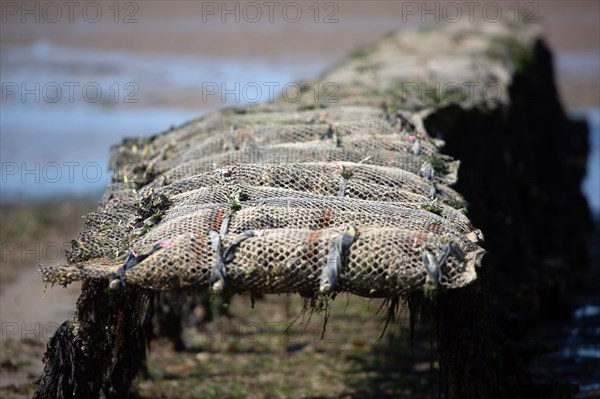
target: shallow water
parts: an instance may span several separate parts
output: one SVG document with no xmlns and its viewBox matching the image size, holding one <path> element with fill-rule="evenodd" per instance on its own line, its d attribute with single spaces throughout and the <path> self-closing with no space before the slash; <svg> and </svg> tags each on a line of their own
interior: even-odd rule
<svg viewBox="0 0 600 399">
<path fill-rule="evenodd" d="M 62 195 L 92 195 L 98 197 L 111 178 L 107 168 L 110 145 L 118 144 L 124 137 L 153 135 L 198 117 L 210 110 L 226 106 L 241 106 L 274 99 L 278 88 L 294 84 L 304 78 L 315 76 L 327 66 L 323 61 L 304 59 L 302 63 L 284 64 L 232 59 L 205 59 L 200 57 L 138 54 L 114 51 L 86 50 L 53 45 L 42 40 L 28 46 L 6 46 L 2 48 L 3 93 L 0 123 L 1 136 L 2 182 L 0 202 L 37 199 L 48 199 Z"/>
<path fill-rule="evenodd" d="M 583 182 L 582 187 L 583 192 L 588 200 L 588 204 L 593 214 L 595 219 L 600 219 L 600 108 L 591 108 L 585 111 L 586 118 L 588 122 L 589 132 L 589 145 L 590 149 L 587 166 L 587 174 Z"/>
<path fill-rule="evenodd" d="M 550 332 L 544 339 L 545 344 L 554 346 L 556 350 L 536 360 L 533 364 L 537 382 L 554 383 L 558 381 L 563 381 L 578 385 L 582 397 L 590 397 L 586 393 L 597 393 L 600 388 L 600 301 L 597 296 L 583 300 L 579 306 L 573 312 L 570 323 L 560 327 L 549 328 Z"/>
<path fill-rule="evenodd" d="M 134 53 L 122 51 L 77 48 L 53 44 L 44 40 L 38 40 L 27 45 L 3 45 L 0 65 L 2 69 L 2 107 L 0 120 L 2 172 L 0 202 L 54 198 L 61 195 L 91 196 L 97 198 L 111 178 L 107 166 L 110 146 L 119 143 L 124 137 L 152 135 L 184 123 L 209 111 L 228 105 L 238 106 L 270 100 L 281 93 L 280 88 L 316 76 L 326 68 L 329 60 L 303 56 L 277 63 L 255 60 L 228 58 L 207 58 L 165 53 Z M 600 110 L 596 108 L 574 110 L 573 116 L 586 118 L 590 127 L 590 157 L 588 161 L 588 173 L 581 187 L 596 218 L 600 216 Z M 586 74 L 599 68 L 597 59 L 591 54 L 579 51 L 568 51 L 556 54 L 557 73 Z M 269 84 L 278 84 L 273 92 L 269 90 Z M 186 24 L 181 24 L 180 29 L 186 29 Z"/>
</svg>

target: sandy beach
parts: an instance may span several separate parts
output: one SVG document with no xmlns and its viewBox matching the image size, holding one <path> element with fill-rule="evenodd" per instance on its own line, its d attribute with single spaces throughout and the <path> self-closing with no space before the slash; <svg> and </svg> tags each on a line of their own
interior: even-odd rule
<svg viewBox="0 0 600 399">
<path fill-rule="evenodd" d="M 21 23 L 18 12 L 2 24 L 2 46 L 27 46 L 41 40 L 48 43 L 85 50 L 124 52 L 132 56 L 149 55 L 166 67 L 178 57 L 200 57 L 204 59 L 233 60 L 242 63 L 256 61 L 294 70 L 294 66 L 310 64 L 317 65 L 295 72 L 295 79 L 310 78 L 358 46 L 365 44 L 392 30 L 434 23 L 453 22 L 457 17 L 440 2 L 351 1 L 334 3 L 336 7 L 322 3 L 317 13 L 309 3 L 293 2 L 302 14 L 296 23 L 287 22 L 296 15 L 283 2 L 269 14 L 269 7 L 262 5 L 259 10 L 261 17 L 255 22 L 251 22 L 257 17 L 255 10 L 245 8 L 237 2 L 150 1 L 135 3 L 138 7 L 122 9 L 118 17 L 119 23 L 114 22 L 114 11 L 108 9 L 108 5 L 100 6 L 102 17 L 97 23 L 86 23 L 82 16 L 74 11 L 74 23 L 69 22 L 66 14 L 56 23 L 47 23 L 42 17 L 40 23 Z M 600 85 L 598 76 L 600 52 L 599 4 L 595 1 L 483 2 L 477 3 L 472 10 L 464 9 L 457 20 L 462 22 L 471 18 L 493 17 L 492 10 L 501 9 L 503 18 L 511 20 L 518 15 L 541 23 L 544 38 L 556 56 L 557 80 L 566 108 L 600 105 Z M 172 92 L 166 86 L 162 92 L 164 99 L 154 100 L 171 107 L 187 108 L 206 107 L 198 99 L 183 90 Z M 133 21 L 128 24 L 123 22 L 130 13 Z M 238 13 L 227 14 L 226 10 L 236 10 L 236 2 Z M 216 5 L 217 9 L 208 8 L 206 3 Z M 415 4 L 419 6 L 416 10 L 408 7 Z M 87 2 L 82 2 L 82 11 Z"/>
</svg>

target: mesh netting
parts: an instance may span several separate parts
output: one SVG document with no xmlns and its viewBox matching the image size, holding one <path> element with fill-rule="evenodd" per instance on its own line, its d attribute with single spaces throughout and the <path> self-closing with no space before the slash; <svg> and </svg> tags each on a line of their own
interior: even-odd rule
<svg viewBox="0 0 600 399">
<path fill-rule="evenodd" d="M 207 115 L 178 128 L 150 138 L 129 139 L 113 149 L 110 163 L 115 175 L 96 211 L 86 217 L 85 231 L 73 242 L 68 265 L 41 269 L 44 280 L 66 284 L 78 279 L 106 279 L 158 290 L 191 289 L 212 286 L 218 293 L 225 287 L 235 292 L 278 293 L 297 292 L 310 297 L 320 292 L 345 291 L 367 297 L 397 297 L 430 283 L 448 288 L 461 288 L 475 279 L 484 251 L 479 245 L 481 233 L 473 227 L 464 212 L 466 205 L 460 195 L 448 186 L 456 182 L 459 162 L 439 152 L 443 143 L 426 133 L 422 118 L 436 108 L 430 104 L 415 105 L 404 100 L 396 85 L 403 75 L 416 73 L 399 45 L 390 47 L 388 42 L 405 43 L 398 35 L 391 35 L 363 60 L 351 59 L 328 73 L 324 79 L 337 79 L 339 100 L 336 104 L 310 103 L 305 95 L 296 104 L 283 101 L 240 109 L 228 109 Z M 373 71 L 363 74 L 366 62 Z M 404 72 L 397 64 L 405 59 Z"/>
<path fill-rule="evenodd" d="M 232 261 L 227 264 L 228 282 L 234 291 L 241 292 L 246 291 L 268 293 L 296 292 L 309 296 L 318 291 L 320 274 L 326 265 L 331 240 L 340 233 L 340 229 L 330 228 L 315 230 L 282 228 L 263 230 L 259 236 L 249 238 L 236 248 Z M 358 238 L 349 249 L 340 277 L 339 289 L 367 297 L 390 297 L 405 294 L 423 285 L 427 274 L 417 247 L 425 246 L 439 252 L 444 244 L 438 233 L 378 227 L 362 229 Z M 167 248 L 157 252 L 127 272 L 127 283 L 158 290 L 189 289 L 208 286 L 216 256 L 207 234 L 187 234 L 175 235 L 171 245 Z M 476 277 L 475 268 L 482 254 L 481 250 L 468 245 L 465 253 L 457 243 L 443 268 L 440 283 L 448 287 L 458 287 L 466 285 Z M 64 284 L 83 278 L 108 278 L 117 271 L 119 265 L 104 259 L 96 259 L 78 264 L 75 268 L 44 269 L 44 277 Z M 225 246 L 237 238 L 233 235 L 224 239 Z M 193 221 L 187 226 L 198 226 L 197 221 Z M 387 251 L 377 250 L 383 246 Z"/>
</svg>

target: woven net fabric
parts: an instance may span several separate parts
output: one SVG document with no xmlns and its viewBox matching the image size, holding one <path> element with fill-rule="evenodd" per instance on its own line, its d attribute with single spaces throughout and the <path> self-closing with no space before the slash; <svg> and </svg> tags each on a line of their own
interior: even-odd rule
<svg viewBox="0 0 600 399">
<path fill-rule="evenodd" d="M 112 149 L 110 166 L 114 171 L 113 182 L 107 189 L 96 211 L 86 216 L 85 229 L 73 243 L 66 265 L 40 268 L 45 281 L 64 284 L 81 279 L 108 279 L 116 277 L 130 253 L 146 254 L 123 274 L 127 283 L 155 290 L 186 290 L 202 288 L 219 281 L 234 292 L 291 293 L 313 296 L 323 290 L 323 276 L 333 272 L 335 289 L 367 297 L 396 297 L 421 288 L 429 281 L 449 289 L 461 288 L 475 279 L 485 251 L 480 247 L 481 234 L 466 217 L 463 197 L 449 186 L 457 181 L 459 162 L 439 152 L 444 143 L 425 130 L 423 120 L 445 100 L 435 99 L 415 105 L 402 97 L 397 81 L 426 72 L 413 67 L 417 60 L 406 36 L 398 32 L 369 47 L 363 58 L 352 57 L 325 74 L 320 82 L 336 82 L 338 91 L 335 103 L 314 102 L 313 93 L 304 94 L 298 102 L 279 100 L 272 103 L 211 113 L 170 131 L 148 138 L 127 139 Z M 471 79 L 482 69 L 500 72 L 486 75 L 486 79 L 507 83 L 494 58 L 483 57 L 479 64 L 470 63 L 472 52 L 452 65 Z M 461 39 L 483 54 L 490 52 L 478 34 L 449 25 L 448 45 Z M 436 63 L 427 63 L 430 72 L 438 67 Z M 429 57 L 445 58 L 446 54 L 433 53 Z M 427 33 L 420 32 L 419 40 L 427 40 Z"/>
</svg>

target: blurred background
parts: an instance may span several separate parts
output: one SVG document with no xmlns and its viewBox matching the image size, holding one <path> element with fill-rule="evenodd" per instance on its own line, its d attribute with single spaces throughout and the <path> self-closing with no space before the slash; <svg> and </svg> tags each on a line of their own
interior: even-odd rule
<svg viewBox="0 0 600 399">
<path fill-rule="evenodd" d="M 79 287 L 44 289 L 35 266 L 64 261 L 63 253 L 82 226 L 81 215 L 92 210 L 111 176 L 107 169 L 109 148 L 125 137 L 153 135 L 220 108 L 268 101 L 281 94 L 278 88 L 315 77 L 356 47 L 371 42 L 389 31 L 438 21 L 444 2 L 341 1 L 256 3 L 183 1 L 77 2 L 67 5 L 62 2 L 2 1 L 0 13 L 0 59 L 1 101 L 0 105 L 1 211 L 0 320 L 2 324 L 2 352 L 0 362 L 0 393 L 27 396 L 33 379 L 40 371 L 45 342 L 63 320 L 71 317 Z M 586 120 L 589 125 L 590 151 L 588 173 L 582 187 L 595 220 L 600 219 L 600 15 L 598 1 L 542 1 L 537 2 L 477 2 L 476 17 L 487 3 L 498 4 L 509 19 L 519 11 L 540 22 L 545 40 L 553 52 L 556 78 L 563 105 L 574 118 Z M 350 350 L 372 345 L 377 338 L 376 319 L 368 319 L 374 328 Z M 600 359 L 600 347 L 594 346 L 587 353 Z M 598 315 L 600 308 L 594 305 L 584 311 Z M 262 87 L 262 92 L 242 89 L 249 85 Z M 436 10 L 436 3 L 440 11 L 422 15 L 422 10 Z"/>
</svg>

